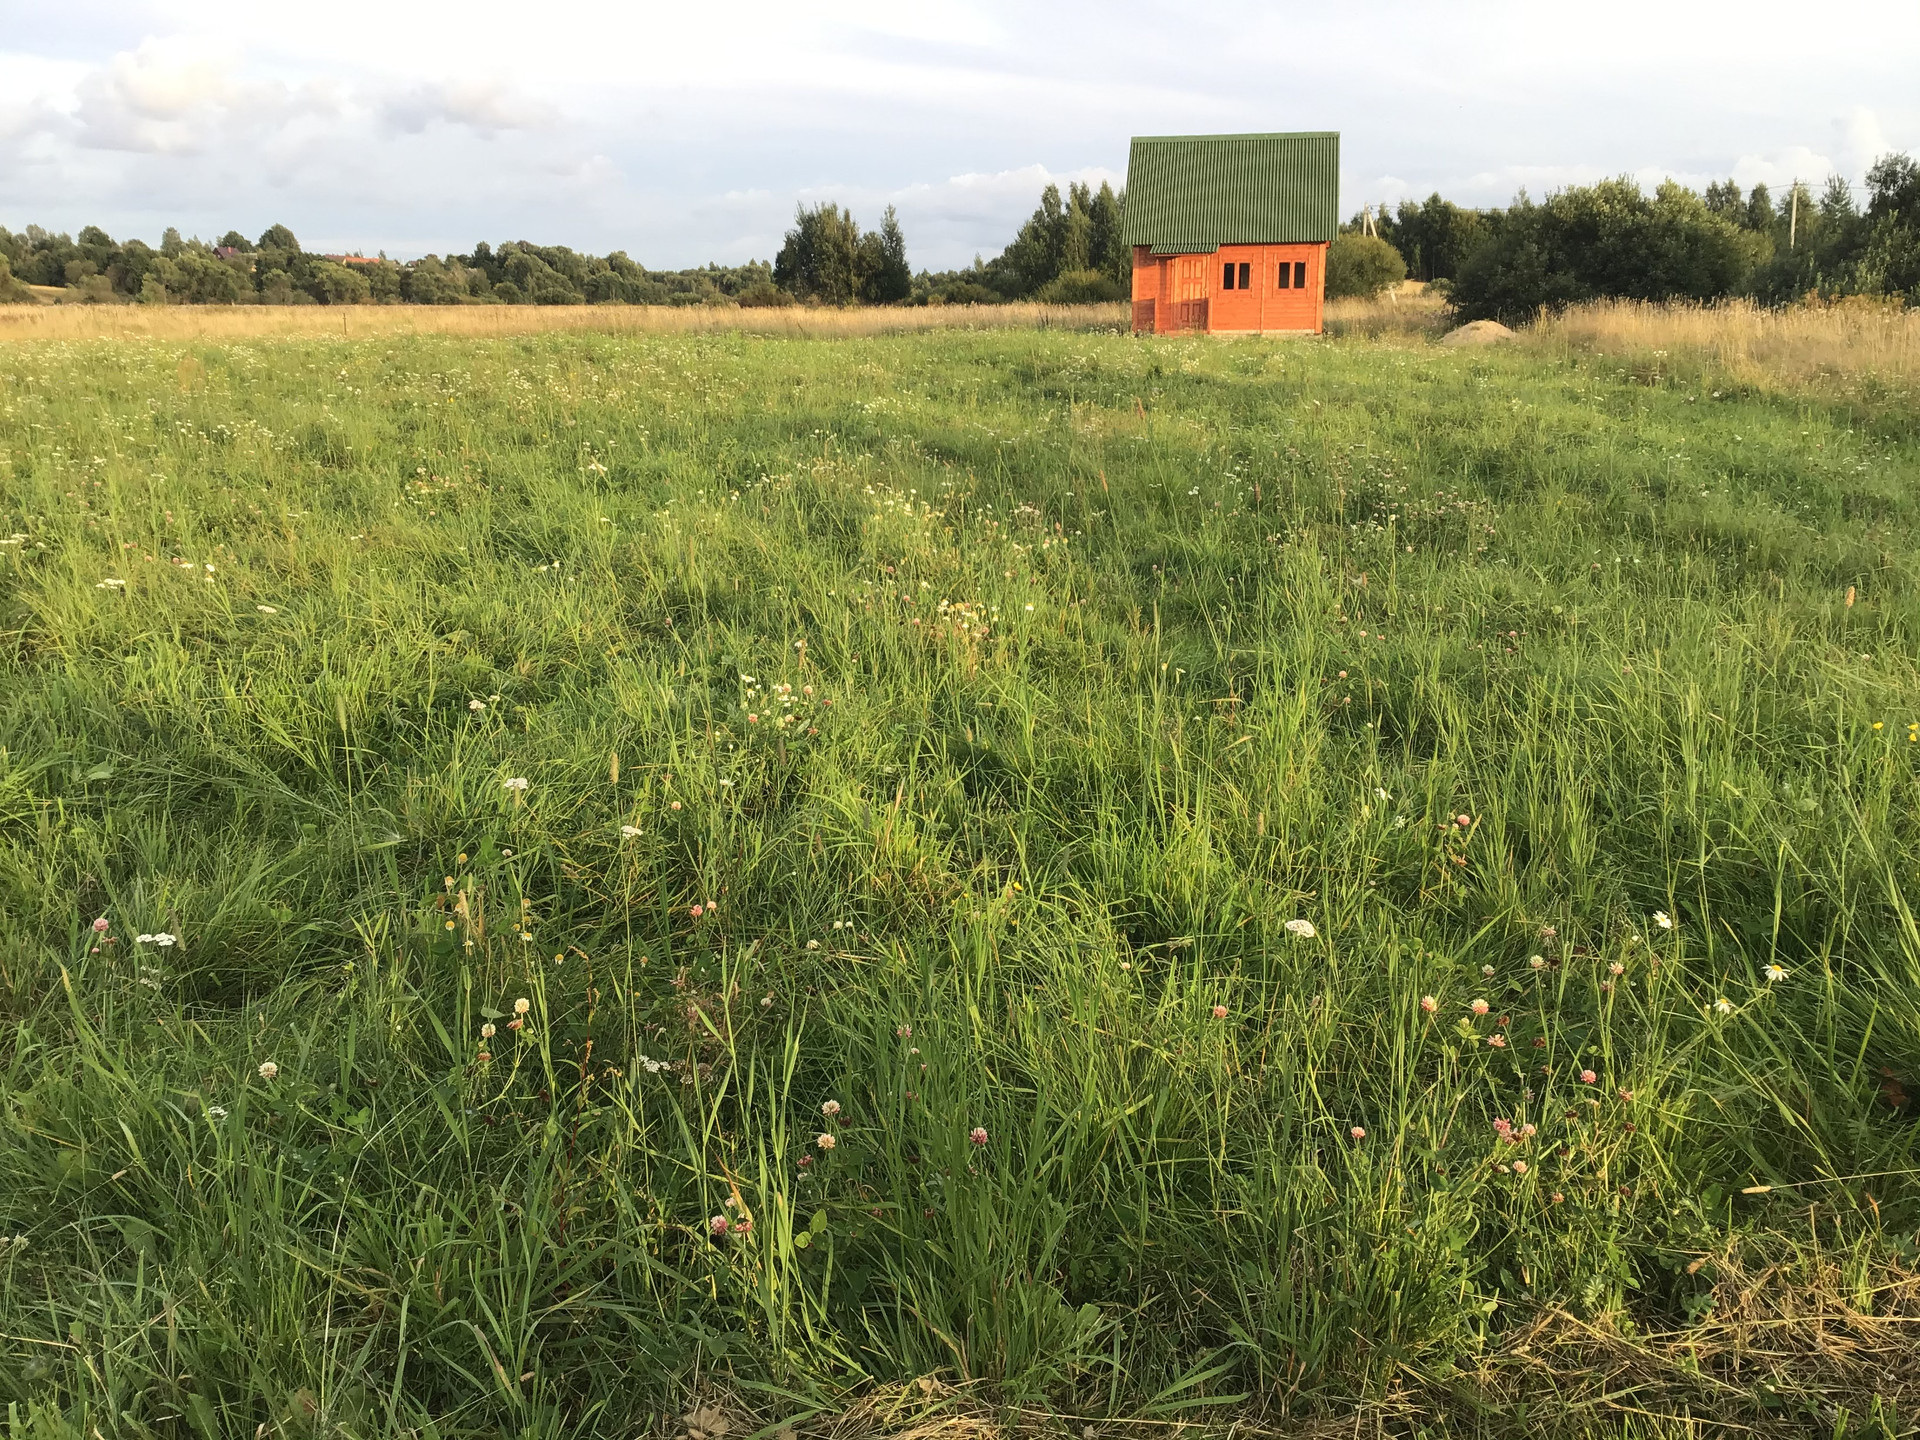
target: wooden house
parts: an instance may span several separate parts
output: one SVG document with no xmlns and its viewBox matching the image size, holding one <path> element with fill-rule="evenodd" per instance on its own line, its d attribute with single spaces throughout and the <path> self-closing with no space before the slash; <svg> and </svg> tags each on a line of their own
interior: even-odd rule
<svg viewBox="0 0 1920 1440">
<path fill-rule="evenodd" d="M 1326 253 L 1338 227 L 1338 133 L 1303 133 L 1135 137 L 1131 144 L 1122 235 L 1131 249 L 1134 332 L 1321 332 L 1323 321 Z"/>
</svg>

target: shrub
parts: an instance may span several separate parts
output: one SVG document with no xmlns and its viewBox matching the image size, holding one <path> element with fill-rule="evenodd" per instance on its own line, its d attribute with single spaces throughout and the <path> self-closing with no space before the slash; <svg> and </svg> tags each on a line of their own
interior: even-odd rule
<svg viewBox="0 0 1920 1440">
<path fill-rule="evenodd" d="M 1328 298 L 1369 298 L 1404 280 L 1407 272 L 1404 259 L 1394 247 L 1378 237 L 1344 232 L 1334 240 L 1327 254 L 1326 291 Z"/>
<path fill-rule="evenodd" d="M 1033 298 L 1039 302 L 1051 304 L 1087 304 L 1112 302 L 1126 298 L 1127 290 L 1110 275 L 1094 269 L 1080 269 L 1063 272 L 1036 291 Z"/>
</svg>

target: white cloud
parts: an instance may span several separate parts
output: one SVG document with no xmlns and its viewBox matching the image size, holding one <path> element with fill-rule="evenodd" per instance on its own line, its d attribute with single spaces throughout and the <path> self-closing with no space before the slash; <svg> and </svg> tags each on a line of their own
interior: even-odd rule
<svg viewBox="0 0 1920 1440">
<path fill-rule="evenodd" d="M 481 135 L 490 135 L 507 130 L 542 129 L 552 127 L 559 115 L 555 107 L 515 89 L 511 84 L 498 78 L 484 81 L 461 80 L 418 83 L 387 97 L 379 106 L 382 119 L 391 130 L 415 135 L 436 124 L 465 126 Z"/>
</svg>

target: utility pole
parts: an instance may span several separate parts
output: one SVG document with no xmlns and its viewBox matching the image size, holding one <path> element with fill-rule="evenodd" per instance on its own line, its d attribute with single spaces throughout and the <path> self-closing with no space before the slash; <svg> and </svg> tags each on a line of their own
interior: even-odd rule
<svg viewBox="0 0 1920 1440">
<path fill-rule="evenodd" d="M 1798 197 L 1800 186 L 1796 177 L 1791 189 L 1789 245 L 1790 251 L 1795 248 L 1797 229 L 1797 219 Z"/>
</svg>

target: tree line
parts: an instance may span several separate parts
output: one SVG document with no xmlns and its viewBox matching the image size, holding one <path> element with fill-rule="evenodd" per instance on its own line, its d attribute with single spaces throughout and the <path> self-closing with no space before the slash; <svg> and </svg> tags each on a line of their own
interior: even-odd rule
<svg viewBox="0 0 1920 1440">
<path fill-rule="evenodd" d="M 773 262 L 653 271 L 617 251 L 603 257 L 520 241 L 409 261 L 308 253 L 285 225 L 274 225 L 253 242 L 234 231 L 209 244 L 168 229 L 157 248 L 89 226 L 75 238 L 30 225 L 18 234 L 0 226 L 0 301 L 33 298 L 29 286 L 54 287 L 67 299 L 120 303 L 827 305 L 1111 302 L 1128 296 L 1131 253 L 1121 241 L 1125 191 L 1046 185 L 1037 207 L 998 256 L 944 272 L 912 271 L 899 219 L 889 206 L 877 229 L 863 230 L 850 211 L 832 202 L 800 207 Z M 1603 297 L 1708 301 L 1740 295 L 1773 305 L 1809 296 L 1875 295 L 1920 303 L 1920 164 L 1904 153 L 1878 159 L 1868 172 L 1864 206 L 1843 177 L 1831 177 L 1816 198 L 1803 184 L 1776 198 L 1764 184 L 1745 191 L 1731 179 L 1696 191 L 1669 181 L 1648 194 L 1631 178 L 1565 188 L 1536 203 L 1523 192 L 1505 209 L 1472 209 L 1435 195 L 1355 217 L 1333 242 L 1327 268 L 1329 295 L 1369 295 L 1412 275 L 1447 293 L 1459 319 L 1524 320 L 1538 311 Z"/>
<path fill-rule="evenodd" d="M 36 286 L 58 291 L 62 300 L 102 303 L 195 304 L 584 304 L 721 305 L 998 303 L 1029 299 L 1072 304 L 1125 298 L 1130 259 L 1119 238 L 1123 199 L 1112 188 L 1073 184 L 1065 194 L 1048 184 L 1038 207 L 1001 254 L 961 270 L 913 272 L 898 217 L 888 206 L 877 229 L 863 231 L 851 212 L 831 202 L 800 207 L 775 261 L 670 271 L 649 270 L 620 251 L 601 256 L 526 242 L 478 243 L 469 254 L 428 255 L 414 261 L 308 253 L 287 226 L 275 224 L 253 241 L 234 230 L 210 243 L 168 228 L 157 247 L 136 239 L 117 241 L 99 226 L 86 227 L 75 237 L 31 225 L 16 233 L 0 225 L 0 302 L 34 299 Z"/>
<path fill-rule="evenodd" d="M 1817 197 L 1803 184 L 1776 198 L 1763 183 L 1746 192 L 1730 178 L 1698 192 L 1669 180 L 1649 194 L 1628 177 L 1560 190 L 1535 203 L 1523 192 L 1506 209 L 1468 210 L 1435 194 L 1425 201 L 1403 200 L 1392 215 L 1355 216 L 1336 241 L 1328 263 L 1329 291 L 1368 295 L 1406 276 L 1433 283 L 1447 294 L 1459 318 L 1518 321 L 1538 312 L 1600 298 L 1710 301 L 1738 296 L 1773 305 L 1810 297 L 1880 296 L 1920 305 L 1920 162 L 1900 152 L 1879 158 L 1868 171 L 1864 206 L 1843 176 L 1829 177 Z"/>
<path fill-rule="evenodd" d="M 288 227 L 274 224 L 255 241 L 231 231 L 216 242 L 183 239 L 177 229 L 168 229 L 157 248 L 137 239 L 116 241 L 99 227 L 87 226 L 75 238 L 30 225 L 18 234 L 0 226 L 0 301 L 35 298 L 30 286 L 58 287 L 67 299 L 104 303 L 195 304 L 577 304 L 610 303 L 670 305 L 793 303 L 774 283 L 772 267 L 763 263 L 673 271 L 650 271 L 619 251 L 603 256 L 586 255 L 562 246 L 479 242 L 468 255 L 429 255 L 405 264 L 378 257 L 327 255 L 306 252 Z"/>
</svg>

